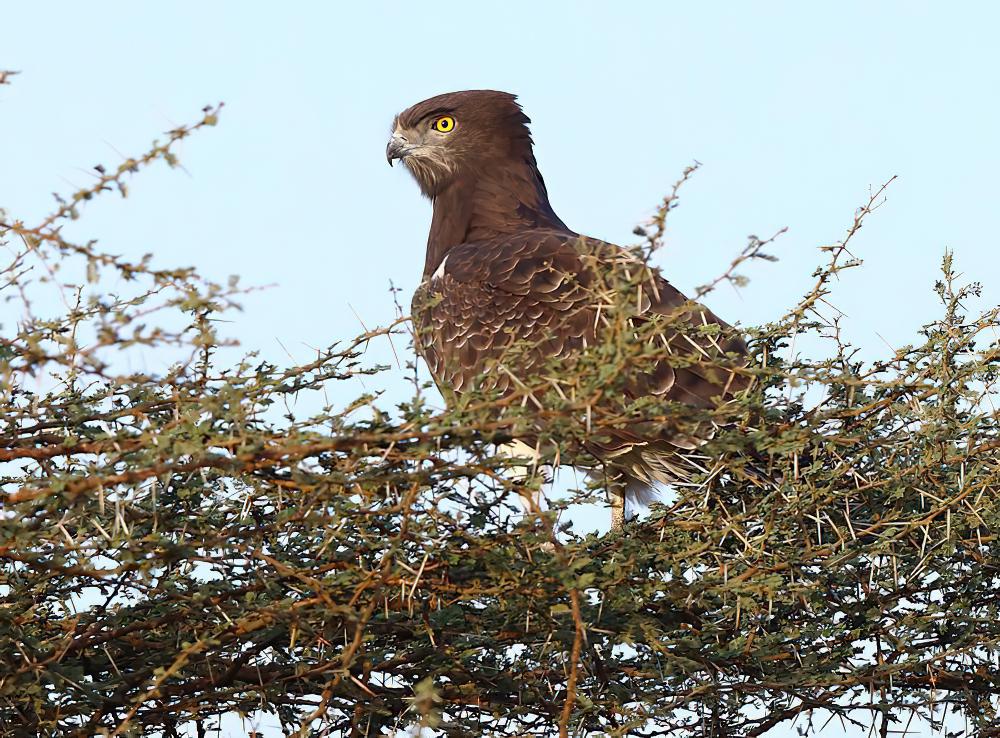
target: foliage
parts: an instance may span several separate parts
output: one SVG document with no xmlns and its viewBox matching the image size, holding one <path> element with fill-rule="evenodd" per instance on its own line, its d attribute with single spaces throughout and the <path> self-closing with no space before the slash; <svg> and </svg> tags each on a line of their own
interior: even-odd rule
<svg viewBox="0 0 1000 738">
<path fill-rule="evenodd" d="M 616 391 L 622 367 L 650 360 L 626 299 L 608 306 L 623 330 L 575 364 L 523 379 L 515 401 L 477 395 L 451 411 L 434 411 L 416 379 L 412 400 L 389 410 L 367 394 L 348 401 L 357 377 L 386 369 L 365 364 L 365 345 L 405 331 L 403 322 L 321 350 L 310 364 L 282 367 L 249 356 L 234 366 L 220 365 L 215 317 L 238 307 L 239 285 L 212 285 L 191 269 L 154 269 L 152 257 L 135 262 L 65 239 L 60 227 L 94 197 L 125 188 L 133 173 L 160 159 L 173 166 L 175 143 L 218 119 L 214 107 L 196 125 L 175 130 L 146 154 L 105 171 L 37 226 L 3 215 L 0 238 L 11 257 L 0 273 L 5 315 L 0 333 L 0 480 L 4 492 L 0 536 L 0 730 L 5 735 L 202 735 L 226 712 L 276 715 L 287 734 L 364 736 L 420 725 L 450 736 L 517 735 L 752 736 L 793 719 L 800 728 L 832 720 L 897 730 L 915 716 L 938 720 L 943 705 L 963 713 L 982 736 L 995 724 L 1000 680 L 998 416 L 991 403 L 998 370 L 997 310 L 970 318 L 962 307 L 977 287 L 957 285 L 950 254 L 936 288 L 944 311 L 915 344 L 870 364 L 841 340 L 839 316 L 826 302 L 833 277 L 858 263 L 847 247 L 883 194 L 875 192 L 816 276 L 815 288 L 778 321 L 750 330 L 752 388 L 712 414 L 683 407 L 621 407 L 619 417 L 592 418 L 595 397 Z M 576 453 L 588 423 L 611 425 L 638 412 L 682 425 L 714 424 L 703 475 L 618 537 L 550 530 L 560 510 L 573 501 L 602 502 L 600 488 L 579 489 L 536 516 L 515 514 L 515 487 L 541 482 L 516 478 L 492 449 L 544 415 L 548 455 Z M 647 260 L 660 245 L 676 189 L 641 234 L 636 256 Z M 127 356 L 154 350 L 177 360 L 162 375 L 129 372 Z M 743 261 L 764 257 L 769 242 L 755 239 L 719 280 L 734 280 Z M 315 412 L 299 418 L 286 409 L 291 397 L 311 397 Z M 56 315 L 36 314 L 41 294 L 59 295 Z M 827 348 L 811 359 L 795 352 L 807 341 Z"/>
</svg>

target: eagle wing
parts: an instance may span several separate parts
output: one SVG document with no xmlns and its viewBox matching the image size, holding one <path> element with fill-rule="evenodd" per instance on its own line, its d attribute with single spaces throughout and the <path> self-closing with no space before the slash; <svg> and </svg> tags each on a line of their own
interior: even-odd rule
<svg viewBox="0 0 1000 738">
<path fill-rule="evenodd" d="M 435 274 L 421 284 L 414 296 L 413 313 L 417 349 L 425 361 L 444 395 L 479 390 L 506 392 L 546 361 L 594 345 L 608 327 L 608 296 L 601 293 L 611 284 L 603 276 L 615 268 L 642 269 L 632 321 L 652 320 L 658 315 L 673 318 L 665 330 L 653 336 L 662 348 L 663 357 L 652 370 L 628 379 L 626 392 L 634 398 L 650 394 L 706 408 L 745 384 L 745 379 L 713 362 L 671 361 L 672 354 L 719 359 L 727 353 L 745 354 L 745 345 L 730 327 L 706 308 L 690 300 L 625 249 L 565 231 L 534 229 L 485 241 L 463 244 L 450 250 Z M 708 330 L 679 330 L 668 327 L 686 323 L 688 327 L 709 326 Z"/>
</svg>

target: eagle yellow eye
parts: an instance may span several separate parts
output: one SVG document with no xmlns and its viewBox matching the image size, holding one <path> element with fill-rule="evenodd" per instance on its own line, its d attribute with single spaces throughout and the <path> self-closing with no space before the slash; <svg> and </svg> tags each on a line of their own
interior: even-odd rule
<svg viewBox="0 0 1000 738">
<path fill-rule="evenodd" d="M 432 126 L 436 131 L 446 133 L 450 132 L 454 129 L 456 124 L 454 118 L 450 116 L 441 116 L 435 120 Z"/>
</svg>

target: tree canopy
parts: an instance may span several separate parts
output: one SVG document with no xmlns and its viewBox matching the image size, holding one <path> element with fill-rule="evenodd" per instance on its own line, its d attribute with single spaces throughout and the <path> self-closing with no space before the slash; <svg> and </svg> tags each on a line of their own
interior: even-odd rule
<svg viewBox="0 0 1000 738">
<path fill-rule="evenodd" d="M 850 241 L 884 198 L 885 186 L 870 193 L 839 241 L 827 247 L 809 294 L 768 325 L 747 327 L 754 387 L 717 411 L 641 403 L 600 421 L 611 424 L 639 413 L 679 424 L 713 422 L 720 428 L 705 450 L 705 473 L 616 536 L 579 535 L 559 514 L 572 503 L 604 504 L 600 484 L 581 485 L 536 514 L 519 514 L 515 486 L 544 484 L 544 473 L 518 479 L 494 447 L 543 412 L 556 450 L 578 443 L 596 395 L 614 391 L 621 366 L 650 360 L 630 297 L 630 273 L 617 274 L 608 309 L 621 323 L 613 341 L 522 382 L 516 400 L 473 395 L 451 410 L 438 410 L 408 345 L 406 320 L 324 347 L 306 364 L 280 366 L 252 355 L 227 364 L 217 349 L 229 343 L 217 318 L 239 308 L 240 284 L 213 284 L 191 268 L 161 267 L 162 258 L 130 259 L 65 239 L 61 227 L 95 197 L 125 195 L 135 175 L 159 160 L 174 167 L 176 143 L 218 121 L 219 108 L 205 108 L 202 118 L 115 167 L 96 167 L 93 186 L 59 199 L 52 215 L 34 224 L 0 212 L 0 293 L 5 307 L 0 332 L 0 731 L 5 735 L 205 735 L 227 713 L 275 715 L 289 736 L 375 736 L 423 726 L 435 735 L 758 736 L 783 723 L 810 730 L 830 720 L 891 732 L 918 718 L 940 723 L 946 711 L 963 715 L 970 735 L 998 734 L 1000 587 L 1000 419 L 993 404 L 1000 356 L 997 309 L 971 316 L 964 307 L 978 286 L 961 284 L 949 253 L 934 287 L 941 301 L 941 318 L 919 329 L 919 340 L 877 361 L 866 361 L 841 335 L 841 316 L 828 300 L 835 276 L 858 265 Z M 412 399 L 392 408 L 371 394 L 354 395 L 357 377 L 391 371 L 413 386 Z M 634 254 L 651 264 L 687 173 L 638 233 Z M 771 239 L 754 238 L 701 296 L 723 281 L 742 283 L 742 265 L 769 256 Z M 406 370 L 370 364 L 364 349 L 373 340 L 391 340 Z M 129 357 L 151 353 L 171 360 L 163 373 L 135 371 Z M 752 484 L 748 458 L 764 468 L 768 484 Z M 297 397 L 309 398 L 307 415 L 288 409 Z"/>
</svg>

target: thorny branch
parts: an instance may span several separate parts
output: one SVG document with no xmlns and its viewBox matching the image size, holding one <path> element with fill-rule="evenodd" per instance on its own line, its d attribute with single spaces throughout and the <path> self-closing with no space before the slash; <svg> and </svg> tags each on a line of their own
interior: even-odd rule
<svg viewBox="0 0 1000 738">
<path fill-rule="evenodd" d="M 918 343 L 865 363 L 817 308 L 830 297 L 833 275 L 850 266 L 862 221 L 884 201 L 885 185 L 872 194 L 800 303 L 774 323 L 749 330 L 754 387 L 715 411 L 639 402 L 598 415 L 599 398 L 624 396 L 623 371 L 663 357 L 649 341 L 664 325 L 635 320 L 633 295 L 647 272 L 631 264 L 601 284 L 614 340 L 522 380 L 522 394 L 504 399 L 475 394 L 458 410 L 434 411 L 415 378 L 413 398 L 391 408 L 358 384 L 385 369 L 368 363 L 365 348 L 402 330 L 402 321 L 323 350 L 303 365 L 282 366 L 252 355 L 232 365 L 220 364 L 216 317 L 235 307 L 240 288 L 207 283 L 192 269 L 157 268 L 66 240 L 61 225 L 93 197 L 120 191 L 137 170 L 159 159 L 176 164 L 176 143 L 216 121 L 218 108 L 207 108 L 201 120 L 111 171 L 99 167 L 94 185 L 59 201 L 55 213 L 34 226 L 0 215 L 10 262 L 0 269 L 0 294 L 24 314 L 0 334 L 0 650 L 0 733 L 7 735 L 174 735 L 187 726 L 205 735 L 221 714 L 272 715 L 289 735 L 372 736 L 418 724 L 446 735 L 758 736 L 792 719 L 809 730 L 833 719 L 867 727 L 959 710 L 976 730 L 989 731 L 997 716 L 1000 559 L 1000 430 L 995 402 L 998 311 L 967 315 L 976 287 L 959 285 L 948 254 L 937 287 L 944 315 L 922 329 Z M 579 453 L 586 427 L 633 423 L 638 412 L 647 422 L 716 428 L 704 452 L 704 473 L 618 537 L 583 535 L 558 519 L 569 503 L 597 504 L 604 490 L 585 485 L 528 516 L 515 511 L 516 488 L 539 483 L 541 474 L 519 481 L 493 449 L 541 417 L 551 429 L 549 461 Z M 687 169 L 641 235 L 644 264 L 663 241 L 666 219 L 694 168 Z M 774 239 L 753 239 L 720 276 L 696 291 L 699 299 L 723 282 L 742 284 L 739 267 L 766 254 Z M 129 352 L 173 352 L 177 362 L 159 376 L 127 371 Z M 66 315 L 43 319 L 31 315 L 31 300 L 51 289 L 66 290 Z M 799 357 L 791 345 L 804 332 L 826 342 L 828 355 Z M 113 296 L 105 285 L 123 276 L 133 291 Z M 677 365 L 705 364 L 703 356 L 676 355 Z"/>
</svg>

